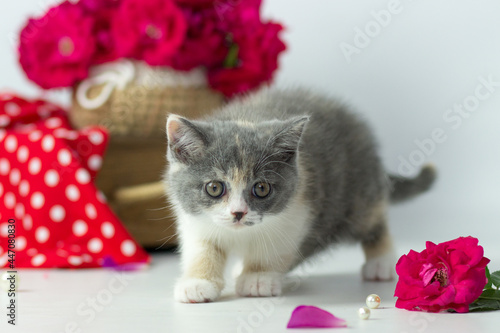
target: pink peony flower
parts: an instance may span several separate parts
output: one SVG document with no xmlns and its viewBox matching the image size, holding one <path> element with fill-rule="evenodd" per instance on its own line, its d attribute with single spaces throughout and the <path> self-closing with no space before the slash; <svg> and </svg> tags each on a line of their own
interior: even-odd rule
<svg viewBox="0 0 500 333">
<path fill-rule="evenodd" d="M 201 9 L 184 8 L 183 10 L 188 26 L 186 38 L 178 51 L 174 56 L 172 60 L 172 67 L 179 70 L 190 70 L 196 67 L 201 66 L 209 67 L 222 64 L 226 54 L 227 50 L 225 43 L 225 33 L 219 28 L 220 22 L 217 14 L 213 8 Z"/>
<path fill-rule="evenodd" d="M 490 260 L 483 256 L 483 248 L 478 245 L 478 239 L 469 236 L 438 244 L 427 242 L 426 249 L 419 253 L 412 250 L 400 258 L 396 266 L 396 270 L 399 277 L 394 296 L 398 297 L 395 307 L 410 310 L 418 310 L 432 312 L 437 312 L 449 309 L 462 313 L 469 311 L 469 305 L 480 296 L 487 281 L 484 269 Z"/>
<path fill-rule="evenodd" d="M 123 0 L 117 12 L 112 21 L 112 35 L 116 42 L 116 48 L 117 52 L 120 57 L 130 57 L 142 60 L 153 66 L 160 65 L 166 66 L 171 64 L 173 55 L 177 52 L 184 40 L 187 27 L 183 13 L 175 4 L 172 0 Z"/>
<path fill-rule="evenodd" d="M 21 31 L 19 49 L 19 61 L 29 79 L 46 89 L 71 86 L 78 81 L 87 77 L 89 65 L 95 49 L 95 43 L 92 31 L 94 20 L 90 17 L 86 16 L 82 8 L 69 2 L 65 2 L 50 9 L 43 17 L 29 20 L 27 24 Z"/>
<path fill-rule="evenodd" d="M 220 68 L 212 69 L 208 74 L 208 79 L 210 84 L 213 88 L 222 92 L 227 96 L 238 94 L 258 87 L 263 83 L 269 82 L 273 79 L 273 74 L 278 67 L 278 57 L 280 53 L 286 49 L 286 45 L 278 38 L 278 34 L 284 28 L 279 24 L 270 22 L 268 23 L 255 25 L 253 30 L 247 31 L 239 30 L 234 35 L 234 42 L 238 48 L 238 64 L 232 68 Z"/>
</svg>

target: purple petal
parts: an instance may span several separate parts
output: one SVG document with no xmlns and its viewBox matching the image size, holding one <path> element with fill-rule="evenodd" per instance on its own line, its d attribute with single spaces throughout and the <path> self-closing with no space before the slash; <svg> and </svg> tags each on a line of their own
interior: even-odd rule
<svg viewBox="0 0 500 333">
<path fill-rule="evenodd" d="M 118 271 L 138 271 L 143 269 L 147 267 L 147 262 L 141 262 L 122 264 L 121 265 L 117 264 L 111 256 L 105 256 L 103 259 L 102 267 L 107 268 Z"/>
<path fill-rule="evenodd" d="M 301 305 L 295 308 L 288 323 L 287 328 L 328 328 L 347 327 L 347 324 L 345 320 L 339 318 L 324 310 L 314 306 Z"/>
</svg>

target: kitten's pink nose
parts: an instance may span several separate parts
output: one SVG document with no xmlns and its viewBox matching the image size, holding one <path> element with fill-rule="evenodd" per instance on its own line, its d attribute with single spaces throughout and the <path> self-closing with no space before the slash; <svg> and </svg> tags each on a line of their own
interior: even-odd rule
<svg viewBox="0 0 500 333">
<path fill-rule="evenodd" d="M 232 216 L 233 214 L 235 218 L 238 222 L 239 221 L 244 217 L 244 214 L 245 216 L 247 212 L 232 212 Z"/>
</svg>

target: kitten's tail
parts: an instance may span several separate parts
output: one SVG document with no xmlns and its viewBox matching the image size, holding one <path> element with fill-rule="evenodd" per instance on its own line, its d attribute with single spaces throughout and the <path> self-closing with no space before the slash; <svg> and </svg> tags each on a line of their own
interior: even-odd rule
<svg viewBox="0 0 500 333">
<path fill-rule="evenodd" d="M 427 191 L 431 187 L 435 180 L 437 175 L 436 169 L 432 164 L 424 165 L 420 172 L 416 177 L 412 178 L 407 178 L 399 176 L 392 175 L 388 175 L 391 184 L 390 201 L 393 203 L 397 203 L 411 198 L 421 193 Z"/>
</svg>

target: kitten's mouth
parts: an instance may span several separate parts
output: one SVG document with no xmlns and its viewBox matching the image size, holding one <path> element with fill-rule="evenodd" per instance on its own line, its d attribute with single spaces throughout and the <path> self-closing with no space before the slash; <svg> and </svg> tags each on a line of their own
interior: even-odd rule
<svg viewBox="0 0 500 333">
<path fill-rule="evenodd" d="M 242 222 L 235 219 L 233 222 L 232 227 L 238 229 L 248 226 L 252 226 L 255 225 L 255 222 L 250 221 L 246 221 Z"/>
</svg>

